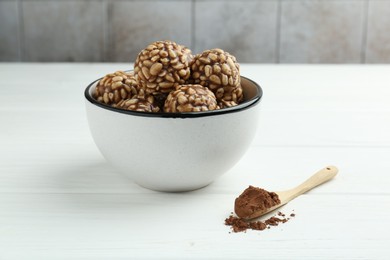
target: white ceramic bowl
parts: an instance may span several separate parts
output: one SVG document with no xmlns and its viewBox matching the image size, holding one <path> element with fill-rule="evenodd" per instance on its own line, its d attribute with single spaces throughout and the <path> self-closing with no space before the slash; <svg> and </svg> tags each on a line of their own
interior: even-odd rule
<svg viewBox="0 0 390 260">
<path fill-rule="evenodd" d="M 150 113 L 122 110 L 99 103 L 93 98 L 91 94 L 96 85 L 98 80 L 90 84 L 85 91 L 87 116 L 91 132 L 96 145 L 109 163 L 136 183 L 146 188 L 154 190 L 172 192 L 193 190 L 206 186 L 233 167 L 245 153 L 255 135 L 258 123 L 259 104 L 262 96 L 262 90 L 259 85 L 245 77 L 241 77 L 244 94 L 244 102 L 234 107 L 212 111 L 184 113 Z"/>
</svg>

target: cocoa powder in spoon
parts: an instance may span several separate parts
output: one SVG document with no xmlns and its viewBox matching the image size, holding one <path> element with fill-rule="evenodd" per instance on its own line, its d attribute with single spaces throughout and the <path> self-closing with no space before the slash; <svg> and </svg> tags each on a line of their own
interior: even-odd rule
<svg viewBox="0 0 390 260">
<path fill-rule="evenodd" d="M 281 203 L 277 194 L 273 192 L 269 192 L 263 189 L 252 186 L 249 186 L 235 201 L 235 212 L 239 217 L 244 218 L 251 216 L 255 212 L 260 211 L 264 211 L 268 209 Z"/>
</svg>

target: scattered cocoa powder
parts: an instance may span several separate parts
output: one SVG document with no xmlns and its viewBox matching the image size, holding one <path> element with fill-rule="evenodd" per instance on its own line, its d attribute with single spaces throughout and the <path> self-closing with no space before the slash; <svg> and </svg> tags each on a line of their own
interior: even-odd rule
<svg viewBox="0 0 390 260">
<path fill-rule="evenodd" d="M 281 223 L 285 223 L 290 220 L 290 218 L 286 218 L 284 213 L 283 213 L 279 211 L 276 215 L 269 218 L 263 221 L 259 220 L 253 221 L 243 219 L 239 217 L 237 217 L 232 214 L 226 219 L 225 220 L 225 225 L 230 226 L 235 233 L 240 232 L 244 232 L 249 229 L 262 231 L 262 230 L 271 228 L 271 226 L 277 226 Z M 295 213 L 291 213 L 290 215 L 291 217 L 295 217 Z M 275 216 L 282 216 L 281 218 Z"/>
<path fill-rule="evenodd" d="M 266 220 L 265 221 L 266 224 L 272 226 L 276 226 L 281 222 L 285 223 L 286 222 L 285 220 L 287 219 L 281 219 L 274 216 L 275 217 L 272 217 Z"/>
<path fill-rule="evenodd" d="M 232 215 L 230 215 L 229 218 L 225 219 L 225 224 L 231 226 L 234 232 L 239 232 L 247 230 L 249 227 L 248 223 L 244 220 L 240 218 L 238 218 Z"/>
<path fill-rule="evenodd" d="M 266 229 L 267 227 L 266 223 L 260 221 L 257 221 L 249 223 L 250 228 L 254 230 L 261 230 L 259 231 Z"/>
<path fill-rule="evenodd" d="M 264 211 L 268 209 L 281 203 L 277 194 L 273 192 L 269 192 L 263 189 L 251 186 L 249 186 L 235 201 L 235 212 L 239 218 L 246 218 L 250 217 L 254 213 L 260 211 Z"/>
<path fill-rule="evenodd" d="M 263 221 L 258 220 L 256 221 L 245 220 L 245 219 L 238 217 L 233 215 L 233 213 L 227 218 L 225 220 L 225 225 L 230 226 L 235 233 L 238 232 L 244 232 L 249 229 L 263 231 L 261 230 L 268 229 L 272 226 L 277 226 L 281 223 L 285 223 L 290 220 L 290 218 L 286 218 L 284 213 L 280 212 L 279 211 L 276 215 L 269 218 Z M 295 217 L 295 216 L 294 212 L 290 214 L 291 217 Z M 278 216 L 280 217 L 275 217 Z"/>
</svg>

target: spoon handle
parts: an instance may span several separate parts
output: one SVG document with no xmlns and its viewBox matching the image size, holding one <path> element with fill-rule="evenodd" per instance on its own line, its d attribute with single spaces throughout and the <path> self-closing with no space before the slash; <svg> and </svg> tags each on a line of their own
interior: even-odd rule
<svg viewBox="0 0 390 260">
<path fill-rule="evenodd" d="M 328 181 L 337 175 L 338 171 L 337 167 L 333 166 L 327 166 L 317 172 L 301 184 L 292 190 L 294 190 L 294 197 L 296 197 L 312 189 L 317 186 L 322 184 Z"/>
</svg>

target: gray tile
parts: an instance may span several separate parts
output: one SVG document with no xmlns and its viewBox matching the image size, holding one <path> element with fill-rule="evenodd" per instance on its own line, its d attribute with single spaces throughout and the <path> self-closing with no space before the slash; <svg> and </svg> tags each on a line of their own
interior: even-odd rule
<svg viewBox="0 0 390 260">
<path fill-rule="evenodd" d="M 359 63 L 361 60 L 361 56 L 363 33 L 364 9 L 364 1 L 339 1 L 282 1 L 281 14 L 281 26 L 280 59 L 280 63 Z"/>
<path fill-rule="evenodd" d="M 275 62 L 276 56 L 277 16 L 277 1 L 208 1 L 197 1 L 195 4 L 195 47 L 196 52 L 200 52 L 206 49 L 219 48 L 226 50 L 235 56 L 239 62 L 257 62 L 264 63 Z"/>
<path fill-rule="evenodd" d="M 25 57 L 26 61 L 99 61 L 102 57 L 103 35 L 102 3 L 98 1 L 29 1 L 22 3 L 23 15 Z"/>
<path fill-rule="evenodd" d="M 0 61 L 19 61 L 19 38 L 18 21 L 17 2 L 13 1 L 1 1 L 0 4 Z"/>
<path fill-rule="evenodd" d="M 171 40 L 191 48 L 191 2 L 189 1 L 113 1 L 108 4 L 108 42 L 107 59 L 110 61 L 117 61 L 134 62 L 138 53 L 150 43 L 159 40 Z"/>
<path fill-rule="evenodd" d="M 389 31 L 390 25 L 390 1 L 370 1 L 369 6 L 368 21 L 367 34 L 366 63 L 390 63 L 390 35 Z"/>
</svg>

